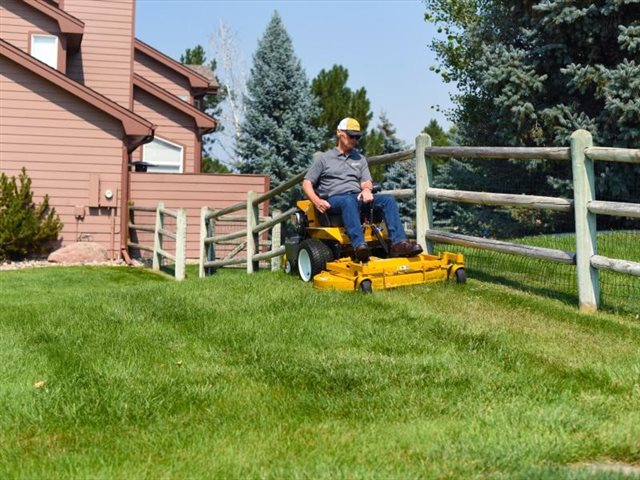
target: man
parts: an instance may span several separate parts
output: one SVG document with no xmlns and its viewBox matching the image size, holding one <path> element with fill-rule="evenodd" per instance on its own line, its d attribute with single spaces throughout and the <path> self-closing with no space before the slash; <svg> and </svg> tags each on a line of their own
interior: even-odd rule
<svg viewBox="0 0 640 480">
<path fill-rule="evenodd" d="M 337 125 L 337 146 L 323 153 L 315 158 L 303 181 L 302 188 L 307 197 L 320 213 L 341 213 L 344 226 L 350 238 L 357 259 L 364 262 L 369 260 L 369 250 L 364 238 L 360 217 L 360 210 L 363 205 L 373 203 L 374 208 L 382 211 L 391 244 L 390 255 L 394 257 L 405 257 L 417 255 L 422 252 L 422 247 L 407 240 L 399 215 L 395 199 L 388 195 L 372 195 L 373 184 L 366 157 L 354 148 L 362 135 L 359 122 L 352 118 L 345 118 Z"/>
</svg>

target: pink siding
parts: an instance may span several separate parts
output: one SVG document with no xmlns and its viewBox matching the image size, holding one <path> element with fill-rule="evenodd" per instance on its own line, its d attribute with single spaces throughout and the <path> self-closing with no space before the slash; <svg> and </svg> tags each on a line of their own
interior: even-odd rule
<svg viewBox="0 0 640 480">
<path fill-rule="evenodd" d="M 27 53 L 30 53 L 30 33 L 45 33 L 60 36 L 60 32 L 57 21 L 41 13 L 18 0 L 3 0 L 0 10 L 0 37 L 11 44 Z"/>
<path fill-rule="evenodd" d="M 50 204 L 55 207 L 64 225 L 61 237 L 63 245 L 75 242 L 78 238 L 95 241 L 115 250 L 111 254 L 116 255 L 119 244 L 119 213 L 116 209 L 121 189 L 122 139 L 123 133 L 121 123 L 99 110 L 80 101 L 74 96 L 12 62 L 0 56 L 0 101 L 2 108 L 0 119 L 0 170 L 9 175 L 18 175 L 23 165 L 31 178 L 35 198 L 39 200 L 47 193 L 50 198 Z M 108 188 L 115 193 L 112 201 L 102 200 L 100 205 L 107 208 L 89 208 L 89 182 L 92 174 L 97 175 L 102 193 Z M 79 207 L 85 211 L 84 219 L 77 220 L 74 215 Z"/>
<path fill-rule="evenodd" d="M 142 76 L 162 88 L 179 97 L 186 97 L 186 101 L 190 102 L 190 85 L 188 79 L 174 70 L 148 56 L 136 49 L 134 57 L 134 72 Z"/>
<path fill-rule="evenodd" d="M 182 146 L 184 150 L 184 156 L 183 173 L 195 173 L 196 127 L 193 117 L 179 111 L 153 96 L 138 88 L 134 88 L 134 112 L 150 121 L 157 126 L 155 136 Z M 142 148 L 138 148 L 134 155 L 134 160 L 142 159 Z"/>
<path fill-rule="evenodd" d="M 248 190 L 263 193 L 268 190 L 267 177 L 259 175 L 189 174 L 177 175 L 171 174 L 131 173 L 131 199 L 136 206 L 156 206 L 159 201 L 165 202 L 165 208 L 172 209 L 185 208 L 187 212 L 187 259 L 195 259 L 199 258 L 200 208 L 206 206 L 217 209 L 233 205 L 240 202 L 245 202 Z M 136 218 L 136 223 L 153 225 L 154 221 L 150 215 L 139 214 Z M 141 244 L 152 245 L 152 234 L 145 234 L 139 231 L 138 238 Z M 166 226 L 171 227 L 170 220 Z M 237 215 L 243 215 L 243 210 Z"/>
<path fill-rule="evenodd" d="M 65 0 L 63 5 L 66 12 L 82 20 L 85 26 L 81 50 L 69 59 L 67 70 L 70 77 L 79 82 L 84 84 L 126 108 L 131 109 L 132 105 L 133 22 L 134 0 Z"/>
</svg>

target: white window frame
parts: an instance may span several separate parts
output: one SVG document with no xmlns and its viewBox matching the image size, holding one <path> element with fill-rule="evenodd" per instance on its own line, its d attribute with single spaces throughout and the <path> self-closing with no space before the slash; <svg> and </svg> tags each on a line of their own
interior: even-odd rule
<svg viewBox="0 0 640 480">
<path fill-rule="evenodd" d="M 30 47 L 30 52 L 33 57 L 52 67 L 53 68 L 58 69 L 59 51 L 59 37 L 55 35 L 35 33 L 31 34 Z M 54 58 L 49 58 L 52 52 L 48 51 L 44 54 L 40 51 L 38 51 L 38 46 L 35 41 L 39 38 L 54 39 Z"/>
<path fill-rule="evenodd" d="M 183 173 L 184 165 L 184 147 L 161 137 L 155 136 L 153 141 L 143 145 L 143 150 L 142 161 L 157 165 L 158 166 L 147 166 L 147 172 L 166 173 Z M 157 163 L 157 160 L 149 159 L 148 157 L 147 148 L 155 142 L 164 143 L 179 150 L 180 154 L 180 158 L 179 163 Z M 178 167 L 177 171 L 175 170 L 166 170 L 166 167 L 174 167 Z"/>
</svg>

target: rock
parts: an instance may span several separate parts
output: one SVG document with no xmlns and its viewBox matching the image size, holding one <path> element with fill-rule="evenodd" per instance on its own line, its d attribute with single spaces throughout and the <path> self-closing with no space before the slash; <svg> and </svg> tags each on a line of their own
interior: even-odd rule
<svg viewBox="0 0 640 480">
<path fill-rule="evenodd" d="M 78 263 L 93 263 L 104 262 L 108 260 L 108 256 L 107 249 L 100 244 L 93 242 L 78 242 L 61 248 L 51 253 L 48 258 L 48 262 L 61 264 Z"/>
</svg>

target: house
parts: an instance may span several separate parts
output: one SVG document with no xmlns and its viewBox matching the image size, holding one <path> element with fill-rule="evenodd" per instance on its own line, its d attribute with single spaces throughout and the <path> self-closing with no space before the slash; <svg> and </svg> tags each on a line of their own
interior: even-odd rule
<svg viewBox="0 0 640 480">
<path fill-rule="evenodd" d="M 187 255 L 189 259 L 198 257 L 199 213 L 201 207 L 220 208 L 245 200 L 247 191 L 265 192 L 269 187 L 269 178 L 261 175 L 213 175 L 200 173 L 202 136 L 214 130 L 216 122 L 198 108 L 204 95 L 216 93 L 218 86 L 213 78 L 177 62 L 134 36 L 135 0 L 3 0 L 0 6 L 0 171 L 15 176 L 25 166 L 31 179 L 36 200 L 47 194 L 64 224 L 60 239 L 61 246 L 86 239 L 103 244 L 114 258 L 122 257 L 128 244 L 128 205 L 152 206 L 163 200 L 168 208 L 186 208 L 188 219 Z"/>
</svg>

